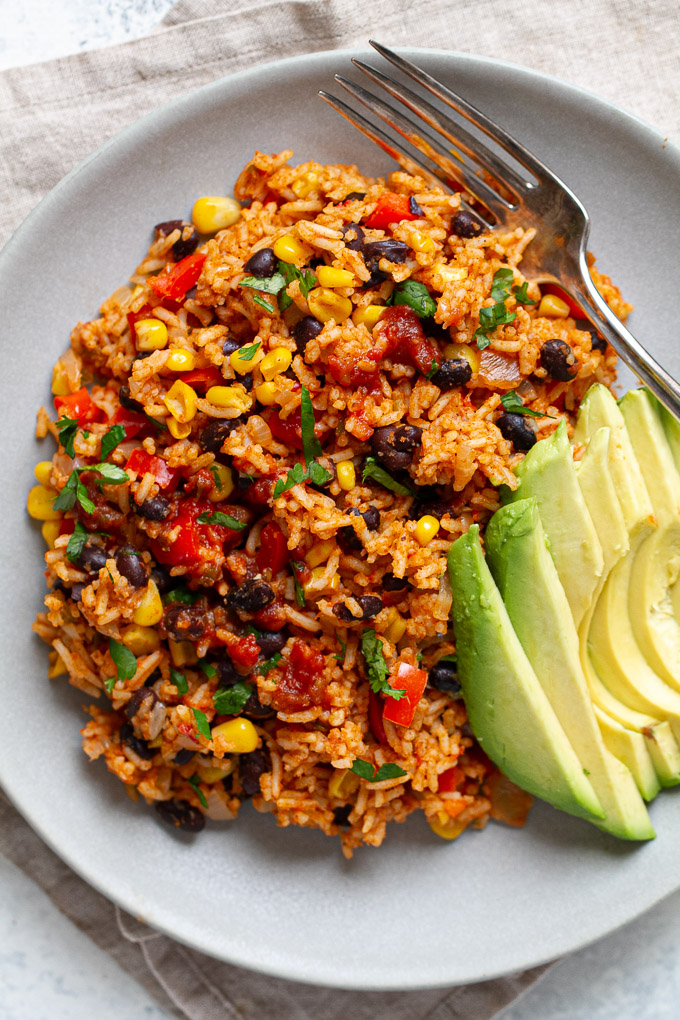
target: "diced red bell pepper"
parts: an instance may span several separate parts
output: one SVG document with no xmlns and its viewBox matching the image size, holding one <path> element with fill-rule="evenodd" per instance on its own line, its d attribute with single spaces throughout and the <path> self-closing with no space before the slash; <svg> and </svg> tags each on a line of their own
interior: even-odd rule
<svg viewBox="0 0 680 1020">
<path fill-rule="evenodd" d="M 131 454 L 126 464 L 126 468 L 141 476 L 149 472 L 153 474 L 155 480 L 159 487 L 170 493 L 176 489 L 181 473 L 179 469 L 170 467 L 164 459 L 148 454 L 144 449 L 134 449 Z"/>
<path fill-rule="evenodd" d="M 273 576 L 286 566 L 290 557 L 286 539 L 281 530 L 276 524 L 268 523 L 262 530 L 260 537 L 260 547 L 256 554 L 257 566 L 261 572 L 268 568 Z"/>
<path fill-rule="evenodd" d="M 403 195 L 387 192 L 380 196 L 374 210 L 363 222 L 367 228 L 387 230 L 390 224 L 404 220 L 412 220 L 417 219 L 418 215 L 411 212 L 408 197 Z"/>
<path fill-rule="evenodd" d="M 59 529 L 59 536 L 68 534 L 69 535 L 73 533 L 75 529 L 75 520 L 70 518 L 63 518 L 60 522 Z"/>
<path fill-rule="evenodd" d="M 206 500 L 183 499 L 178 503 L 176 516 L 168 519 L 166 530 L 174 534 L 173 542 L 163 545 L 163 533 L 151 543 L 152 554 L 161 564 L 184 565 L 190 568 L 200 568 L 205 564 L 212 569 L 223 565 L 225 553 L 241 541 L 244 532 L 218 524 L 197 522 L 197 518 L 204 513 L 215 513 L 216 505 Z M 221 503 L 219 507 L 220 511 L 248 523 L 251 514 L 243 507 Z"/>
<path fill-rule="evenodd" d="M 277 414 L 272 414 L 267 420 L 274 437 L 290 447 L 299 450 L 303 449 L 301 429 L 301 412 L 299 407 L 284 419 Z M 317 420 L 322 413 L 314 409 L 315 421 L 315 435 L 322 445 L 330 438 L 330 432 L 321 430 Z"/>
<path fill-rule="evenodd" d="M 133 438 L 137 435 L 146 427 L 153 428 L 152 422 L 143 414 L 131 411 L 121 406 L 115 413 L 111 421 L 112 425 L 121 424 L 125 431 L 125 436 L 127 440 Z"/>
<path fill-rule="evenodd" d="M 453 766 L 439 775 L 438 780 L 438 792 L 454 792 L 465 779 L 465 775 L 462 769 L 458 766 Z"/>
<path fill-rule="evenodd" d="M 103 411 L 93 402 L 89 392 L 85 387 L 81 387 L 78 391 L 64 396 L 55 396 L 54 401 L 55 407 L 60 417 L 67 417 L 78 422 L 82 426 L 90 423 L 103 421 L 106 417 Z"/>
<path fill-rule="evenodd" d="M 149 317 L 152 307 L 150 304 L 145 304 L 136 312 L 127 312 L 127 318 L 132 336 L 132 339 L 136 341 L 136 331 L 135 327 L 137 322 Z"/>
<path fill-rule="evenodd" d="M 396 690 L 404 690 L 405 694 L 399 700 L 389 697 L 385 699 L 382 718 L 398 725 L 409 726 L 413 719 L 416 708 L 425 688 L 427 681 L 427 672 L 403 662 L 398 665 L 396 673 L 387 678 L 391 687 Z"/>
<path fill-rule="evenodd" d="M 149 279 L 149 283 L 152 288 L 159 296 L 176 301 L 180 301 L 184 299 L 188 291 L 197 283 L 207 256 L 201 252 L 196 252 L 176 263 L 168 264 L 158 276 Z"/>
<path fill-rule="evenodd" d="M 213 366 L 197 369 L 181 374 L 181 380 L 196 389 L 201 389 L 206 390 L 212 386 L 221 385 L 226 385 L 225 380 L 218 368 Z"/>
<path fill-rule="evenodd" d="M 368 716 L 369 726 L 376 741 L 381 744 L 387 744 L 387 738 L 382 720 L 382 703 L 380 698 L 370 689 L 369 694 Z"/>
<path fill-rule="evenodd" d="M 260 649 L 255 637 L 252 633 L 245 636 L 235 643 L 229 645 L 228 653 L 234 664 L 246 669 L 251 669 L 255 666 L 260 654 Z"/>
</svg>

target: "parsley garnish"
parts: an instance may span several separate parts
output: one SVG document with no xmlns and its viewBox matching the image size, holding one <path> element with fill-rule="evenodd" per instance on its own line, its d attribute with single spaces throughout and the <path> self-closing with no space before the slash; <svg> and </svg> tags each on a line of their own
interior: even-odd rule
<svg viewBox="0 0 680 1020">
<path fill-rule="evenodd" d="M 385 488 L 398 494 L 405 496 L 414 495 L 416 490 L 409 484 L 396 481 L 387 471 L 378 464 L 374 457 L 368 456 L 366 459 L 362 474 L 362 480 L 365 481 L 369 478 L 374 480 L 380 484 Z"/>
<path fill-rule="evenodd" d="M 531 305 L 536 304 L 536 301 L 529 298 L 527 293 L 528 281 L 526 281 L 520 286 L 516 286 L 512 288 L 512 292 L 515 297 L 518 304 L 527 305 Z"/>
<path fill-rule="evenodd" d="M 282 658 L 282 654 L 279 651 L 257 668 L 260 675 L 265 676 L 278 665 Z"/>
<path fill-rule="evenodd" d="M 425 376 L 428 381 L 431 380 L 439 369 L 439 364 L 433 359 L 431 363 L 431 366 Z"/>
<path fill-rule="evenodd" d="M 386 763 L 382 765 L 376 770 L 374 765 L 362 759 L 358 758 L 353 761 L 351 767 L 351 771 L 369 782 L 379 782 L 383 780 L 396 778 L 407 775 L 407 772 L 400 767 L 395 763 Z"/>
<path fill-rule="evenodd" d="M 374 693 L 379 694 L 399 700 L 406 694 L 405 690 L 397 690 L 391 687 L 388 681 L 388 671 L 386 662 L 384 657 L 382 641 L 377 635 L 374 629 L 368 628 L 363 630 L 361 640 L 362 651 L 367 668 L 369 684 Z"/>
<path fill-rule="evenodd" d="M 199 667 L 208 678 L 212 678 L 217 672 L 216 667 L 210 663 L 200 660 L 198 664 Z"/>
<path fill-rule="evenodd" d="M 218 491 L 222 491 L 223 487 L 222 477 L 216 464 L 213 464 L 209 469 L 214 481 L 215 486 Z"/>
<path fill-rule="evenodd" d="M 69 539 L 66 549 L 67 558 L 72 562 L 76 564 L 89 536 L 96 535 L 100 535 L 103 537 L 110 537 L 109 533 L 105 532 L 90 532 L 78 521 L 74 525 L 74 530 Z"/>
<path fill-rule="evenodd" d="M 254 357 L 261 345 L 261 341 L 257 341 L 252 344 L 241 348 L 238 351 L 238 355 L 241 360 L 247 361 L 251 361 Z"/>
<path fill-rule="evenodd" d="M 198 731 L 206 740 L 211 740 L 211 730 L 205 713 L 199 709 L 191 707 L 194 715 Z"/>
<path fill-rule="evenodd" d="M 510 294 L 510 287 L 513 276 L 512 269 L 502 268 L 495 272 L 492 283 L 491 296 L 496 303 L 492 306 L 480 308 L 479 313 L 479 325 L 473 336 L 476 340 L 478 348 L 482 350 L 489 346 L 491 341 L 487 335 L 494 331 L 498 326 L 513 322 L 517 313 L 508 311 L 504 304 L 505 300 Z"/>
<path fill-rule="evenodd" d="M 305 608 L 306 604 L 304 589 L 297 576 L 297 572 L 304 569 L 304 563 L 299 561 L 291 560 L 290 565 L 292 569 L 295 589 L 296 602 L 300 608 Z"/>
<path fill-rule="evenodd" d="M 188 685 L 186 677 L 184 674 L 170 667 L 169 677 L 171 682 L 177 687 L 178 694 L 183 695 L 187 693 L 188 689 Z"/>
<path fill-rule="evenodd" d="M 338 636 L 336 631 L 336 637 L 341 647 L 341 652 L 336 654 L 332 657 L 339 662 L 343 662 L 345 658 L 346 652 L 346 643 L 341 640 Z"/>
<path fill-rule="evenodd" d="M 166 593 L 163 597 L 163 603 L 174 603 L 179 602 L 187 604 L 193 604 L 202 597 L 199 593 L 191 591 L 185 587 L 177 587 Z"/>
<path fill-rule="evenodd" d="M 56 425 L 59 432 L 59 441 L 67 455 L 71 457 L 75 457 L 73 442 L 79 426 L 79 421 L 76 419 L 71 419 L 66 416 L 58 418 Z"/>
<path fill-rule="evenodd" d="M 126 438 L 126 434 L 124 426 L 120 424 L 117 424 L 108 429 L 107 433 L 103 436 L 101 444 L 101 454 L 103 460 L 114 450 L 116 446 Z"/>
<path fill-rule="evenodd" d="M 243 277 L 240 286 L 253 289 L 265 293 L 273 295 L 277 295 L 282 288 L 286 285 L 286 281 L 282 273 L 278 272 L 269 277 L 255 277 L 250 275 Z"/>
<path fill-rule="evenodd" d="M 114 687 L 116 683 L 116 677 L 111 677 L 104 680 L 104 685 L 106 690 L 110 695 L 113 691 Z"/>
<path fill-rule="evenodd" d="M 271 303 L 264 299 L 257 294 L 253 294 L 253 301 L 258 305 L 271 313 L 274 313 L 274 307 Z"/>
<path fill-rule="evenodd" d="M 398 305 L 406 305 L 413 309 L 420 318 L 432 317 L 437 309 L 437 305 L 425 285 L 411 278 L 396 285 L 391 297 L 391 304 Z"/>
<path fill-rule="evenodd" d="M 291 305 L 292 301 L 285 288 L 294 280 L 298 279 L 300 286 L 300 291 L 305 298 L 308 296 L 309 292 L 317 283 L 317 279 L 314 273 L 308 269 L 298 269 L 295 265 L 278 261 L 279 272 L 284 276 L 285 281 L 284 286 L 278 296 L 279 309 L 283 311 Z"/>
<path fill-rule="evenodd" d="M 501 403 L 507 412 L 525 416 L 554 418 L 555 416 L 548 415 L 543 412 L 539 412 L 524 406 L 519 396 L 515 390 L 511 390 L 501 396 Z"/>
<path fill-rule="evenodd" d="M 253 692 L 253 686 L 242 681 L 239 681 L 235 684 L 226 688 L 219 688 L 213 695 L 213 701 L 217 712 L 221 715 L 238 715 L 242 710 L 249 699 Z"/>
<path fill-rule="evenodd" d="M 117 670 L 117 675 L 116 680 L 122 682 L 133 677 L 137 670 L 137 659 L 127 647 L 111 638 L 109 638 L 109 652 Z"/>
<path fill-rule="evenodd" d="M 510 295 L 510 289 L 513 278 L 513 271 L 508 268 L 500 268 L 495 272 L 492 283 L 491 298 L 497 303 L 505 301 Z"/>
<path fill-rule="evenodd" d="M 197 795 L 202 806 L 207 809 L 208 807 L 208 803 L 206 798 L 199 786 L 200 780 L 199 774 L 195 774 L 191 777 L 187 781 Z"/>
<path fill-rule="evenodd" d="M 281 479 L 277 480 L 273 493 L 273 498 L 275 499 L 285 492 L 289 490 L 297 484 L 299 484 L 307 480 L 308 474 L 301 462 L 296 462 L 289 471 L 285 480 Z"/>
<path fill-rule="evenodd" d="M 273 493 L 274 500 L 294 486 L 308 480 L 317 485 L 322 485 L 331 479 L 332 475 L 318 463 L 315 458 L 322 455 L 322 449 L 320 443 L 315 434 L 315 420 L 313 407 L 310 394 L 306 387 L 302 386 L 300 407 L 303 454 L 306 465 L 306 470 L 299 461 L 290 469 L 285 480 L 279 479 L 276 483 Z"/>
<path fill-rule="evenodd" d="M 240 531 L 246 528 L 246 523 L 239 521 L 232 516 L 219 511 L 211 512 L 207 511 L 200 514 L 197 518 L 197 523 L 223 526 L 235 531 Z"/>
<path fill-rule="evenodd" d="M 104 484 L 123 484 L 129 480 L 126 472 L 121 468 L 106 461 L 98 464 L 74 469 L 69 476 L 65 485 L 53 503 L 56 510 L 71 510 L 77 501 L 86 512 L 92 514 L 95 509 L 95 504 L 91 499 L 84 484 L 80 481 L 79 474 L 84 471 L 91 471 L 97 473 L 102 477 L 96 480 L 100 486 Z"/>
</svg>

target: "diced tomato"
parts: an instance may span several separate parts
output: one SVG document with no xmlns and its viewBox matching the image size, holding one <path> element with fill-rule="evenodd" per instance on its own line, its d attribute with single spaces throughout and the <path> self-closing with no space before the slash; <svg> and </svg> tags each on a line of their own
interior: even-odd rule
<svg viewBox="0 0 680 1020">
<path fill-rule="evenodd" d="M 409 198 L 403 195 L 388 192 L 380 196 L 374 210 L 364 221 L 367 228 L 387 230 L 390 224 L 404 220 L 413 220 L 418 218 L 417 214 L 412 213 L 410 209 Z"/>
<path fill-rule="evenodd" d="M 69 535 L 73 533 L 75 529 L 75 520 L 70 518 L 63 518 L 60 522 L 59 531 L 59 536 L 64 535 Z"/>
<path fill-rule="evenodd" d="M 405 305 L 398 305 L 386 309 L 378 325 L 378 331 L 387 337 L 387 348 L 384 355 L 395 355 L 399 359 L 405 358 L 424 374 L 430 372 L 433 362 L 440 365 L 441 357 L 437 344 L 431 339 L 425 336 L 420 318 L 413 309 Z"/>
<path fill-rule="evenodd" d="M 268 423 L 274 437 L 283 443 L 298 450 L 302 450 L 301 423 L 301 413 L 299 408 L 284 419 L 275 413 L 268 419 Z"/>
<path fill-rule="evenodd" d="M 465 779 L 465 775 L 462 769 L 458 766 L 453 766 L 439 775 L 438 780 L 438 792 L 454 792 Z"/>
<path fill-rule="evenodd" d="M 64 396 L 55 396 L 54 401 L 55 407 L 60 417 L 67 417 L 78 422 L 82 426 L 90 423 L 103 421 L 106 417 L 103 411 L 95 405 L 86 387 L 81 387 L 78 391 Z"/>
<path fill-rule="evenodd" d="M 260 537 L 260 547 L 256 554 L 256 561 L 260 572 L 268 568 L 273 576 L 287 565 L 289 557 L 287 542 L 280 528 L 276 524 L 268 523 L 262 530 Z"/>
<path fill-rule="evenodd" d="M 144 449 L 134 449 L 131 454 L 126 464 L 126 468 L 141 476 L 148 472 L 152 473 L 158 486 L 168 492 L 174 491 L 177 487 L 181 473 L 179 469 L 170 467 L 164 459 L 148 454 Z"/>
<path fill-rule="evenodd" d="M 195 370 L 181 374 L 181 380 L 196 389 L 202 389 L 206 390 L 212 386 L 221 385 L 226 385 L 225 380 L 218 368 L 214 366 L 212 366 Z"/>
<path fill-rule="evenodd" d="M 246 669 L 252 669 L 258 660 L 260 653 L 260 649 L 257 643 L 255 636 L 251 633 L 238 640 L 239 641 L 229 645 L 229 655 L 235 666 Z"/>
<path fill-rule="evenodd" d="M 382 718 L 398 725 L 409 726 L 413 719 L 416 708 L 425 688 L 427 681 L 427 672 L 403 662 L 398 667 L 396 674 L 391 675 L 388 679 L 390 686 L 396 690 L 404 690 L 405 694 L 399 700 L 389 697 L 385 699 Z"/>
<path fill-rule="evenodd" d="M 169 264 L 165 268 L 158 276 L 149 279 L 149 284 L 156 293 L 162 297 L 177 301 L 183 300 L 190 289 L 197 283 L 207 256 L 201 252 L 195 252 L 178 262 Z"/>
<path fill-rule="evenodd" d="M 289 658 L 283 667 L 276 691 L 272 697 L 272 702 L 277 711 L 292 712 L 302 711 L 314 704 L 319 704 L 326 684 L 324 676 L 324 658 L 322 654 L 303 641 L 296 639 L 293 644 Z"/>
<path fill-rule="evenodd" d="M 279 631 L 284 627 L 287 621 L 286 606 L 277 599 L 269 605 L 253 614 L 253 620 L 256 626 L 264 630 L 273 631 Z"/>
<path fill-rule="evenodd" d="M 382 703 L 380 698 L 370 689 L 369 694 L 368 718 L 370 729 L 376 741 L 381 744 L 387 744 L 387 738 L 382 720 Z"/>
<path fill-rule="evenodd" d="M 211 571 L 221 568 L 226 553 L 242 540 L 243 530 L 235 530 L 224 525 L 197 522 L 197 518 L 204 513 L 215 513 L 215 504 L 205 500 L 182 499 L 178 504 L 176 516 L 168 519 L 158 538 L 152 541 L 151 546 L 154 557 L 163 564 L 188 566 L 194 574 L 202 574 L 204 565 Z M 235 517 L 246 525 L 252 518 L 250 511 L 240 506 L 220 504 L 219 511 Z M 173 533 L 173 542 L 163 542 L 165 531 Z"/>
<path fill-rule="evenodd" d="M 153 428 L 153 423 L 143 414 L 128 410 L 121 406 L 116 412 L 110 422 L 114 425 L 118 424 L 122 425 L 125 431 L 126 440 L 133 438 L 137 435 L 146 427 Z"/>
</svg>

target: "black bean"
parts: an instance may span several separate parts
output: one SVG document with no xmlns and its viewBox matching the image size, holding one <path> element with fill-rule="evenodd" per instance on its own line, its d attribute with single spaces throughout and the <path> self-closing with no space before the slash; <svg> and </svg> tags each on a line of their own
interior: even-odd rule
<svg viewBox="0 0 680 1020">
<path fill-rule="evenodd" d="M 146 500 L 139 504 L 133 502 L 133 509 L 139 515 L 149 520 L 156 521 L 164 520 L 170 512 L 171 503 L 165 496 L 157 495 Z"/>
<path fill-rule="evenodd" d="M 388 572 L 382 576 L 382 585 L 385 590 L 391 592 L 405 590 L 409 585 L 409 581 L 405 578 L 398 578 L 393 572 Z"/>
<path fill-rule="evenodd" d="M 521 451 L 528 451 L 536 442 L 536 436 L 534 432 L 528 424 L 523 416 L 506 412 L 501 415 L 495 422 L 496 425 L 505 439 L 513 443 L 516 450 Z"/>
<path fill-rule="evenodd" d="M 261 278 L 273 276 L 277 269 L 278 261 L 276 256 L 271 248 L 263 248 L 253 254 L 244 265 L 244 272 L 253 276 Z"/>
<path fill-rule="evenodd" d="M 187 764 L 195 756 L 196 752 L 182 747 L 175 755 L 173 760 L 174 764 L 181 766 Z"/>
<path fill-rule="evenodd" d="M 352 191 L 345 196 L 343 203 L 351 200 L 355 200 L 362 201 L 365 197 L 365 193 L 358 192 Z"/>
<path fill-rule="evenodd" d="M 72 585 L 70 592 L 70 597 L 75 603 L 79 603 L 81 600 L 82 592 L 86 585 L 85 583 L 76 583 Z"/>
<path fill-rule="evenodd" d="M 574 378 L 578 371 L 575 355 L 571 346 L 561 339 L 557 338 L 548 341 L 542 345 L 540 356 L 540 364 L 554 380 L 561 381 L 569 381 Z"/>
<path fill-rule="evenodd" d="M 228 793 L 231 793 L 233 786 L 233 772 L 231 772 L 223 778 L 221 782 L 224 790 Z"/>
<path fill-rule="evenodd" d="M 455 662 L 451 661 L 440 661 L 429 670 L 428 677 L 428 684 L 436 689 L 450 694 L 455 697 L 460 694 L 461 688 L 459 681 Z"/>
<path fill-rule="evenodd" d="M 365 235 L 362 227 L 355 223 L 350 223 L 343 228 L 342 231 L 345 242 L 345 246 L 351 250 L 356 251 L 361 251 L 364 241 Z M 351 232 L 356 236 L 348 240 L 346 235 Z"/>
<path fill-rule="evenodd" d="M 261 748 L 254 751 L 240 755 L 238 765 L 239 778 L 243 792 L 246 796 L 252 796 L 260 793 L 260 777 L 271 768 L 270 756 L 266 748 Z"/>
<path fill-rule="evenodd" d="M 156 225 L 154 228 L 156 239 L 167 236 L 177 229 L 181 229 L 185 225 L 185 221 L 178 219 L 174 219 L 176 220 L 164 221 Z"/>
<path fill-rule="evenodd" d="M 414 196 L 409 196 L 409 212 L 414 216 L 420 217 L 424 217 L 424 212 L 416 200 Z"/>
<path fill-rule="evenodd" d="M 368 266 L 368 260 L 375 258 L 386 258 L 389 262 L 399 264 L 406 262 L 410 255 L 411 251 L 408 245 L 403 242 L 393 239 L 387 239 L 363 243 L 361 250 Z"/>
<path fill-rule="evenodd" d="M 431 377 L 431 381 L 438 387 L 443 390 L 449 390 L 455 387 L 461 386 L 468 382 L 472 376 L 472 369 L 470 363 L 463 357 L 454 359 L 446 359 L 442 361 L 439 368 L 435 374 Z"/>
<path fill-rule="evenodd" d="M 461 208 L 453 218 L 451 226 L 452 233 L 466 239 L 476 237 L 485 232 L 486 228 L 479 217 L 470 211 Z"/>
<path fill-rule="evenodd" d="M 380 612 L 383 607 L 382 599 L 378 596 L 374 595 L 357 595 L 354 600 L 361 606 L 361 616 L 355 616 L 344 602 L 338 602 L 334 604 L 333 609 L 334 615 L 343 622 L 352 622 L 360 619 L 365 620 L 372 618 Z"/>
<path fill-rule="evenodd" d="M 261 579 L 253 578 L 246 581 L 237 588 L 232 588 L 226 596 L 226 606 L 232 610 L 252 613 L 260 610 L 271 604 L 275 598 L 275 593 L 271 585 Z"/>
<path fill-rule="evenodd" d="M 119 388 L 119 401 L 122 407 L 128 410 L 138 413 L 144 413 L 144 406 L 139 402 L 130 396 L 130 391 L 129 386 L 124 385 Z"/>
<path fill-rule="evenodd" d="M 155 754 L 155 750 L 149 747 L 146 741 L 141 739 L 135 735 L 132 725 L 128 722 L 120 726 L 120 736 L 121 742 L 127 746 L 139 757 L 145 760 L 151 760 Z"/>
<path fill-rule="evenodd" d="M 415 452 L 421 441 L 422 429 L 416 426 L 403 425 L 399 426 L 392 425 L 379 428 L 375 430 L 371 439 L 371 451 L 374 457 L 390 471 L 396 471 L 406 468 L 411 464 Z"/>
<path fill-rule="evenodd" d="M 597 333 L 597 331 L 589 321 L 584 319 L 579 319 L 574 322 L 577 329 L 588 332 L 591 338 L 591 350 L 596 350 L 605 353 L 607 348 L 607 341 Z"/>
<path fill-rule="evenodd" d="M 366 526 L 369 531 L 377 531 L 380 525 L 380 513 L 376 507 L 371 505 L 364 511 L 360 511 L 356 508 L 349 509 L 349 515 L 354 516 L 361 516 Z"/>
<path fill-rule="evenodd" d="M 194 227 L 186 239 L 181 236 L 172 246 L 172 252 L 174 260 L 178 262 L 194 253 L 199 243 L 199 237 Z M 190 224 L 183 224 L 184 227 Z"/>
<path fill-rule="evenodd" d="M 436 498 L 428 499 L 419 499 L 414 500 L 409 511 L 409 519 L 413 520 L 417 520 L 424 515 L 435 516 L 439 521 L 446 514 L 451 514 L 453 509 L 453 504 L 449 501 Z"/>
<path fill-rule="evenodd" d="M 437 323 L 431 317 L 421 320 L 421 323 L 425 336 L 443 344 L 447 344 L 451 343 L 451 336 L 448 329 Z"/>
<path fill-rule="evenodd" d="M 298 353 L 304 355 L 305 349 L 308 342 L 319 335 L 323 328 L 323 323 L 314 317 L 310 315 L 305 316 L 296 323 L 292 331 L 292 335 L 295 342 Z"/>
<path fill-rule="evenodd" d="M 237 671 L 230 657 L 225 653 L 224 657 L 217 662 L 217 673 L 220 687 L 224 688 L 231 687 L 242 680 L 243 678 Z"/>
<path fill-rule="evenodd" d="M 210 422 L 201 433 L 199 440 L 199 444 L 204 451 L 215 453 L 219 453 L 225 441 L 234 429 L 243 423 L 245 419 L 241 417 L 230 419 L 216 419 Z"/>
<path fill-rule="evenodd" d="M 146 586 L 148 578 L 148 572 L 140 556 L 133 549 L 125 548 L 121 548 L 116 553 L 115 559 L 117 569 L 129 582 L 134 587 L 138 588 Z"/>
<path fill-rule="evenodd" d="M 333 823 L 341 827 L 349 827 L 349 817 L 353 809 L 353 804 L 346 804 L 333 809 Z"/>
<path fill-rule="evenodd" d="M 240 342 L 231 336 L 227 336 L 223 342 L 222 351 L 223 355 L 228 356 L 235 351 L 239 349 L 241 345 Z"/>
<path fill-rule="evenodd" d="M 107 559 L 107 554 L 104 548 L 86 543 L 80 553 L 76 561 L 77 566 L 87 570 L 90 573 L 97 573 L 101 568 L 105 567 Z"/>
<path fill-rule="evenodd" d="M 155 803 L 155 809 L 163 821 L 169 825 L 187 832 L 197 833 L 205 828 L 205 818 L 201 811 L 185 801 L 172 800 L 170 801 L 159 801 Z"/>
<path fill-rule="evenodd" d="M 248 373 L 240 377 L 239 381 L 246 391 L 246 392 L 250 392 L 253 388 L 254 382 L 253 376 L 249 373 Z"/>
<path fill-rule="evenodd" d="M 206 626 L 206 609 L 200 605 L 191 605 L 176 603 L 165 608 L 163 618 L 163 627 L 170 638 L 179 641 L 187 640 L 196 641 L 203 636 Z"/>
<path fill-rule="evenodd" d="M 243 707 L 241 714 L 251 719 L 261 719 L 270 718 L 275 715 L 275 711 L 271 706 L 263 705 L 260 701 L 257 692 L 254 690 Z"/>
<path fill-rule="evenodd" d="M 277 631 L 265 630 L 260 630 L 256 640 L 262 654 L 267 660 L 282 649 L 288 639 L 288 634 L 285 628 Z"/>
<path fill-rule="evenodd" d="M 361 551 L 363 548 L 363 544 L 351 525 L 339 528 L 336 535 L 338 543 L 343 551 L 348 553 Z"/>
<path fill-rule="evenodd" d="M 176 583 L 176 579 L 170 576 L 166 569 L 158 565 L 151 569 L 150 579 L 154 581 L 160 594 L 162 595 L 169 591 Z"/>
<path fill-rule="evenodd" d="M 148 687 L 142 687 L 135 692 L 125 707 L 126 716 L 130 721 L 138 712 L 144 702 L 147 702 L 147 710 L 150 710 L 158 699 L 158 697 L 153 689 Z"/>
</svg>

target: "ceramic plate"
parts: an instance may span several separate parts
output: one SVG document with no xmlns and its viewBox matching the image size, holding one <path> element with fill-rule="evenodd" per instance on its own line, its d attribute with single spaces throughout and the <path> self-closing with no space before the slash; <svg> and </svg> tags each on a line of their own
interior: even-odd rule
<svg viewBox="0 0 680 1020">
<path fill-rule="evenodd" d="M 233 825 L 211 826 L 197 839 L 172 832 L 141 804 L 134 805 L 101 763 L 89 765 L 79 746 L 84 696 L 62 682 L 46 682 L 47 650 L 29 631 L 35 612 L 42 607 L 42 538 L 23 510 L 34 463 L 52 452 L 32 439 L 37 406 L 49 402 L 50 371 L 76 320 L 95 317 L 99 303 L 122 282 L 144 254 L 154 223 L 189 214 L 195 196 L 227 193 L 256 146 L 270 152 L 292 146 L 296 160 L 355 162 L 370 173 L 389 169 L 384 156 L 316 98 L 317 89 L 333 87 L 333 72 L 349 72 L 349 52 L 313 54 L 235 75 L 174 102 L 125 130 L 66 178 L 36 209 L 0 256 L 4 515 L 0 781 L 18 808 L 53 849 L 92 885 L 134 915 L 193 947 L 236 964 L 293 979 L 344 987 L 410 988 L 480 980 L 531 966 L 582 946 L 637 915 L 680 885 L 680 800 L 669 790 L 650 806 L 658 837 L 651 845 L 629 846 L 538 803 L 524 831 L 493 824 L 451 843 L 436 838 L 420 815 L 390 830 L 382 848 L 359 850 L 352 861 L 343 860 L 338 843 L 315 831 L 282 829 L 247 805 Z M 406 52 L 514 132 L 572 186 L 593 216 L 592 250 L 636 307 L 631 328 L 676 376 L 680 373 L 675 295 L 677 244 L 668 225 L 680 221 L 680 156 L 653 131 L 595 96 L 528 70 L 479 58 L 431 51 Z"/>
</svg>

